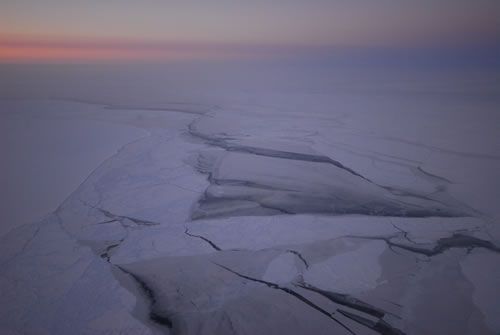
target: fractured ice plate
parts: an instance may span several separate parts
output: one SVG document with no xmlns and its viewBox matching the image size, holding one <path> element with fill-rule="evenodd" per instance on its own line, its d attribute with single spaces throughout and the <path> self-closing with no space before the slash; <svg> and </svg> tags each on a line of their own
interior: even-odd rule
<svg viewBox="0 0 500 335">
<path fill-rule="evenodd" d="M 323 155 L 298 153 L 255 147 L 233 147 L 227 148 L 223 147 L 227 151 L 209 152 L 201 155 L 203 171 L 209 174 L 210 184 L 205 193 L 200 199 L 192 215 L 193 219 L 226 216 L 313 213 L 336 214 L 357 214 L 382 216 L 423 217 L 437 216 L 448 217 L 471 215 L 443 192 L 438 192 L 430 196 L 406 190 L 400 190 L 378 185 L 338 162 Z"/>
</svg>

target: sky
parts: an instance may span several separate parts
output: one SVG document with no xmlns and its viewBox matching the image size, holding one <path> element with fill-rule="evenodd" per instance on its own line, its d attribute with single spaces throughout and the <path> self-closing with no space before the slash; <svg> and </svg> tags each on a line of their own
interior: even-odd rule
<svg viewBox="0 0 500 335">
<path fill-rule="evenodd" d="M 200 59 L 272 57 L 276 55 L 346 48 L 479 48 L 497 47 L 500 40 L 500 1 L 494 0 L 209 0 L 0 0 L 0 60 L 62 60 L 67 59 L 110 60 Z"/>
</svg>

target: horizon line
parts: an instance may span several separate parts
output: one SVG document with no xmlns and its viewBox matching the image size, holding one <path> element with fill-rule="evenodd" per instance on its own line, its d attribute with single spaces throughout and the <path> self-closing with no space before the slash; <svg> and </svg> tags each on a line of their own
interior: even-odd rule
<svg viewBox="0 0 500 335">
<path fill-rule="evenodd" d="M 63 61 L 145 61 L 204 60 L 245 59 L 263 59 L 305 55 L 310 54 L 326 54 L 338 52 L 375 51 L 383 50 L 387 51 L 444 50 L 500 50 L 500 43 L 496 41 L 478 41 L 474 43 L 448 43 L 420 45 L 368 44 L 341 44 L 335 45 L 276 43 L 209 42 L 195 41 L 182 41 L 148 40 L 117 38 L 72 38 L 29 36 L 0 35 L 0 62 Z"/>
</svg>

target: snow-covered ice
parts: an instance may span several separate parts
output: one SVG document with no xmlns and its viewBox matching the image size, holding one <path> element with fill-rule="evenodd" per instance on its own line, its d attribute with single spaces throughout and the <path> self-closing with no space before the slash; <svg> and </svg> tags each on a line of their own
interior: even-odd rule
<svg viewBox="0 0 500 335">
<path fill-rule="evenodd" d="M 249 69 L 235 74 L 221 73 L 209 74 L 220 81 L 216 85 L 197 79 L 196 72 L 156 71 L 137 78 L 138 69 L 128 69 L 117 79 L 99 69 L 76 87 L 70 77 L 81 72 L 59 74 L 51 85 L 40 85 L 40 78 L 11 84 L 18 88 L 3 93 L 0 105 L 3 132 L 13 134 L 2 146 L 11 168 L 2 174 L 8 186 L 23 182 L 12 178 L 12 171 L 34 179 L 32 170 L 21 169 L 16 151 L 40 150 L 31 156 L 41 174 L 36 177 L 56 186 L 31 199 L 18 200 L 9 193 L 1 196 L 16 204 L 2 207 L 2 217 L 19 221 L 15 208 L 24 208 L 28 216 L 42 203 L 47 215 L 24 225 L 17 221 L 3 226 L 16 227 L 0 238 L 0 329 L 2 334 L 428 334 L 497 334 L 500 330 L 500 231 L 498 227 L 500 195 L 500 152 L 498 108 L 500 101 L 493 82 L 485 79 L 482 91 L 464 78 L 414 78 L 415 83 L 389 73 L 371 81 L 354 74 L 292 74 L 280 82 L 272 71 L 256 74 Z M 71 157 L 75 169 L 64 166 Z"/>
<path fill-rule="evenodd" d="M 74 116 L 90 111 L 88 105 L 76 105 L 72 103 L 39 101 L 35 103 L 28 101 L 3 101 L 0 113 L 0 154 L 2 158 L 0 180 L 1 187 L 0 194 L 0 219 L 2 223 L 0 227 L 0 235 L 18 225 L 34 221 L 52 211 L 103 161 L 124 144 L 146 135 L 148 133 L 135 127 L 91 120 L 74 119 Z"/>
</svg>

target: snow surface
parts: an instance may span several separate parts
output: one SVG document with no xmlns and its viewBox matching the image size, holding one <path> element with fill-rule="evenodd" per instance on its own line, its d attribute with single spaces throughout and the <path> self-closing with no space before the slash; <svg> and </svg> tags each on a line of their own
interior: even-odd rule
<svg viewBox="0 0 500 335">
<path fill-rule="evenodd" d="M 0 154 L 3 158 L 1 163 L 0 188 L 0 236 L 17 225 L 32 222 L 52 212 L 103 160 L 112 155 L 124 144 L 148 134 L 143 130 L 133 127 L 90 120 L 83 120 L 73 117 L 89 111 L 88 105 L 70 103 L 39 101 L 35 103 L 28 101 L 4 101 L 1 106 L 0 119 Z"/>
<path fill-rule="evenodd" d="M 499 208 L 500 152 L 497 87 L 486 79 L 479 90 L 477 76 L 421 77 L 411 73 L 370 77 L 341 73 L 288 74 L 285 79 L 275 79 L 279 71 L 216 73 L 217 85 L 203 78 L 210 75 L 196 67 L 180 76 L 177 70 L 126 69 L 53 71 L 54 81 L 41 86 L 39 75 L 23 82 L 16 76 L 0 102 L 1 115 L 8 120 L 7 130 L 27 134 L 41 129 L 34 140 L 53 149 L 32 156 L 36 163 L 63 171 L 60 180 L 53 172 L 42 177 L 61 187 L 46 190 L 52 201 L 72 192 L 40 221 L 19 225 L 0 238 L 0 329 L 2 334 L 430 334 L 497 334 L 500 330 L 500 303 L 499 278 L 500 250 Z M 18 134 L 22 144 L 7 147 L 8 166 L 20 166 L 15 154 L 36 148 Z M 72 153 L 89 150 L 77 159 L 89 163 L 77 169 L 63 167 L 69 158 L 64 150 Z M 12 200 L 31 214 L 35 203 L 53 206 L 34 193 L 32 200 Z M 15 206 L 2 207 L 2 216 L 15 217 Z M 22 121 L 34 119 L 33 124 L 22 130 Z M 68 182 L 63 176 L 74 172 Z M 70 143 L 60 142 L 61 135 Z"/>
</svg>

